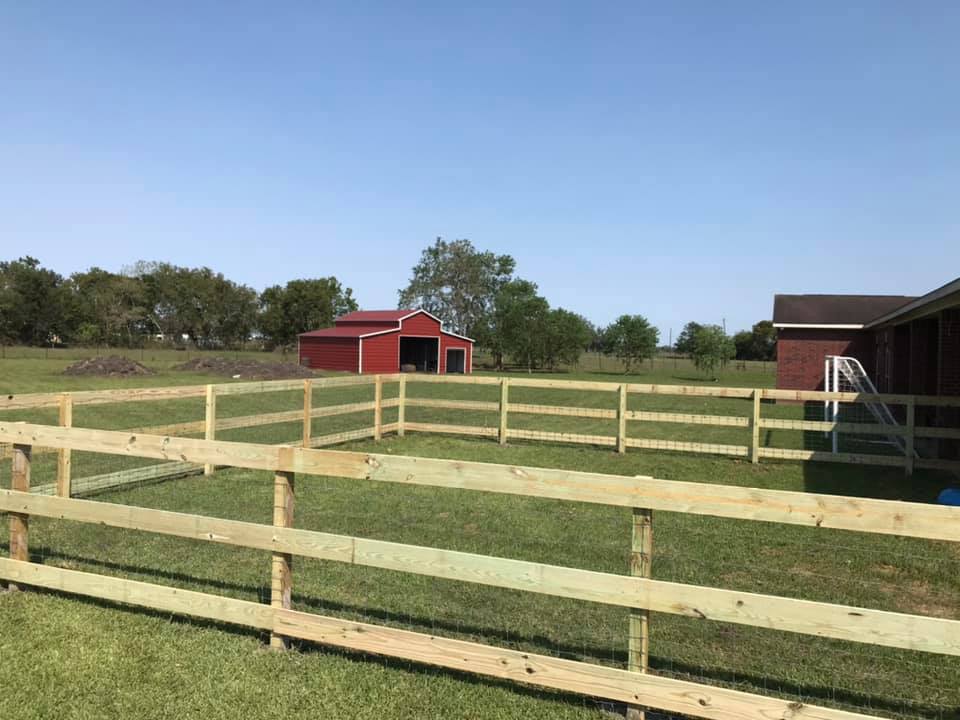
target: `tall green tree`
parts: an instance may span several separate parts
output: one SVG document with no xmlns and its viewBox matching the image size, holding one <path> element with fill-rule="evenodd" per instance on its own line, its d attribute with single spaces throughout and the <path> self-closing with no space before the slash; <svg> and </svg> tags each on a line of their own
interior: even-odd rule
<svg viewBox="0 0 960 720">
<path fill-rule="evenodd" d="M 693 361 L 697 369 L 716 380 L 716 371 L 727 361 L 735 357 L 735 346 L 733 340 L 724 332 L 723 328 L 717 325 L 706 325 L 699 328 L 694 337 L 694 345 L 692 353 Z"/>
<path fill-rule="evenodd" d="M 750 331 L 740 331 L 734 337 L 734 342 L 736 349 L 736 358 L 740 360 L 753 360 L 768 361 L 776 359 L 776 330 L 770 320 L 764 320 L 755 323 Z"/>
<path fill-rule="evenodd" d="M 691 321 L 686 324 L 677 337 L 674 346 L 676 352 L 689 355 L 693 352 L 695 344 L 695 336 L 697 331 L 703 326 L 699 323 Z"/>
<path fill-rule="evenodd" d="M 488 251 L 478 251 L 468 239 L 461 239 L 450 242 L 438 238 L 433 245 L 423 250 L 419 262 L 414 266 L 409 284 L 398 292 L 400 308 L 421 307 L 441 319 L 448 329 L 461 334 L 472 335 L 487 321 L 487 317 L 492 311 L 496 296 L 502 286 L 511 279 L 516 262 L 510 255 L 497 255 Z"/>
<path fill-rule="evenodd" d="M 572 366 L 578 363 L 582 354 L 587 350 L 594 338 L 595 330 L 591 323 L 579 314 L 560 308 L 549 310 L 545 327 L 544 347 L 542 360 L 545 366 L 554 370 L 559 363 Z"/>
<path fill-rule="evenodd" d="M 72 327 L 70 334 L 72 342 L 89 345 L 134 346 L 139 344 L 149 329 L 146 325 L 146 294 L 142 279 L 107 271 L 94 266 L 87 271 L 74 273 L 70 278 L 69 285 L 72 296 L 70 323 Z"/>
<path fill-rule="evenodd" d="M 282 286 L 278 285 L 267 288 L 260 296 L 259 329 L 268 348 L 289 346 L 295 343 L 298 334 L 312 330 L 332 326 L 335 318 L 348 312 L 357 310 L 358 306 L 350 288 L 344 288 L 336 278 L 331 276 L 324 278 L 292 280 Z"/>
<path fill-rule="evenodd" d="M 514 279 L 502 285 L 496 294 L 493 308 L 482 326 L 477 326 L 476 338 L 481 345 L 489 349 L 494 355 L 498 369 L 503 369 L 503 360 L 506 355 L 531 370 L 539 364 L 543 358 L 549 307 L 547 300 L 538 294 L 537 284 L 521 279 Z"/>
<path fill-rule="evenodd" d="M 51 270 L 43 267 L 36 258 L 26 256 L 14 261 L 0 262 L 0 337 L 5 342 L 32 345 L 42 345 L 64 339 L 70 329 L 68 322 L 69 291 L 62 276 Z"/>
<path fill-rule="evenodd" d="M 651 325 L 646 318 L 640 315 L 622 315 L 603 331 L 603 350 L 605 354 L 612 355 L 621 360 L 625 367 L 625 373 L 630 373 L 634 366 L 640 363 L 646 358 L 652 357 L 656 351 L 659 339 L 659 330 Z"/>
</svg>

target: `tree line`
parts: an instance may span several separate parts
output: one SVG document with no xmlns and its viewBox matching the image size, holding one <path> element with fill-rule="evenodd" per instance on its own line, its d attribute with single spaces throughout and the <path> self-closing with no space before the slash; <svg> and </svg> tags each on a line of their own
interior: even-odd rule
<svg viewBox="0 0 960 720">
<path fill-rule="evenodd" d="M 252 339 L 268 349 L 294 344 L 298 333 L 331 325 L 336 316 L 358 308 L 350 288 L 344 288 L 335 277 L 295 280 L 268 288 L 260 293 L 208 268 L 189 268 L 161 262 L 139 262 L 117 273 L 96 267 L 64 277 L 30 256 L 0 263 L 0 342 L 7 344 L 40 345 L 66 344 L 124 347 L 140 347 L 147 343 L 186 344 L 211 349 L 242 347 Z"/>
</svg>

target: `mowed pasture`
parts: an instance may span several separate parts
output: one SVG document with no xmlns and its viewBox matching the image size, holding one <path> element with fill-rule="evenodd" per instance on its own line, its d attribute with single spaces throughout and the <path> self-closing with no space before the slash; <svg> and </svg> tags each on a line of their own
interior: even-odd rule
<svg viewBox="0 0 960 720">
<path fill-rule="evenodd" d="M 583 699 L 533 691 L 399 662 L 387 662 L 306 646 L 296 653 L 268 653 L 255 633 L 33 591 L 0 596 L 0 717 L 192 716 L 249 717 L 601 717 L 607 708 Z M 653 578 L 955 619 L 960 618 L 960 547 L 940 542 L 658 512 L 654 513 Z M 303 476 L 297 483 L 295 527 L 625 574 L 630 550 L 630 510 L 455 490 Z M 656 673 L 885 716 L 953 718 L 960 706 L 960 659 L 659 614 L 651 618 L 651 667 Z M 363 567 L 296 558 L 293 608 L 616 666 L 626 663 L 628 613 L 625 609 Z M 927 501 L 950 479 L 924 471 L 906 479 L 901 468 L 748 460 L 633 449 L 620 456 L 608 448 L 521 441 L 500 447 L 495 440 L 412 433 L 375 444 L 379 452 L 550 467 L 703 482 Z M 31 523 L 31 554 L 49 564 L 259 601 L 270 598 L 270 553 L 36 517 Z M 214 474 L 99 492 L 98 500 L 266 523 L 271 521 L 273 474 L 224 468 Z M 216 378 L 172 372 L 159 363 L 160 375 L 123 381 L 64 378 L 61 361 L 9 360 L 0 363 L 0 392 L 220 382 Z M 119 429 L 202 420 L 203 398 L 75 407 L 74 426 Z M 699 414 L 749 415 L 750 402 L 719 398 L 631 397 L 631 409 Z M 741 428 L 634 423 L 630 435 L 743 445 L 749 432 Z M 298 409 L 302 392 L 227 396 L 218 401 L 219 418 Z M 514 414 L 510 427 L 590 434 L 612 434 L 610 420 Z M 613 408 L 617 399 L 573 390 L 510 389 L 512 402 Z M 408 406 L 406 421 L 497 426 L 495 413 Z M 497 387 L 409 384 L 407 396 L 496 401 Z M 297 441 L 300 422 L 218 432 L 218 438 L 264 442 Z M 75 452 L 74 478 L 124 469 L 151 461 Z M 373 399 L 371 386 L 314 391 L 314 407 Z M 369 426 L 372 413 L 314 419 L 314 435 Z M 719 384 L 755 387 L 772 384 L 772 374 L 730 369 Z M 664 368 L 630 377 L 635 382 L 692 384 L 693 377 Z M 57 456 L 37 454 L 33 484 L 52 482 Z M 56 409 L 3 414 L 4 418 L 56 424 Z M 802 405 L 765 407 L 771 416 L 803 417 Z M 809 444 L 809 434 L 784 432 L 777 444 Z M 622 376 L 584 373 L 580 379 L 622 381 Z M 0 468 L 0 486 L 9 488 L 9 460 Z M 343 449 L 373 449 L 373 441 L 343 444 Z M 388 407 L 383 422 L 394 422 L 396 410 Z"/>
</svg>

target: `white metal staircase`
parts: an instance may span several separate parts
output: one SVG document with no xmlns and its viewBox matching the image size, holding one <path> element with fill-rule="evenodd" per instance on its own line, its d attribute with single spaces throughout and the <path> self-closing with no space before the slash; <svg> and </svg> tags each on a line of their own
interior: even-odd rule
<svg viewBox="0 0 960 720">
<path fill-rule="evenodd" d="M 825 356 L 825 389 L 829 392 L 851 392 L 877 395 L 878 391 L 860 362 L 855 357 L 839 356 Z M 899 428 L 899 424 L 886 403 L 863 403 L 861 407 L 865 407 L 879 424 Z M 827 400 L 824 405 L 824 415 L 826 422 L 839 421 L 839 400 Z M 892 434 L 888 437 L 890 442 L 906 454 L 906 442 L 901 434 Z M 832 449 L 835 454 L 838 450 L 838 432 L 832 431 Z"/>
</svg>

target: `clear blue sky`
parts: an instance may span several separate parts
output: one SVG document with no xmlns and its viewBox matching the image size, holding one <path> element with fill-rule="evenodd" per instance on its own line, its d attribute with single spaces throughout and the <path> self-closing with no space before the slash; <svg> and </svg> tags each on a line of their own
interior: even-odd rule
<svg viewBox="0 0 960 720">
<path fill-rule="evenodd" d="M 721 322 L 733 330 L 770 316 L 773 292 L 852 292 L 920 294 L 960 274 L 960 3 L 900 2 L 736 2 L 515 3 L 98 3 L 5 2 L 0 10 L 0 258 L 31 254 L 64 274 L 95 265 L 115 270 L 140 258 L 209 266 L 257 289 L 295 277 L 337 275 L 367 308 L 392 307 L 421 249 L 437 236 L 470 238 L 479 247 L 515 255 L 520 274 L 537 282 L 549 300 L 603 324 L 622 313 L 643 313 L 666 334 L 689 320 Z"/>
</svg>

